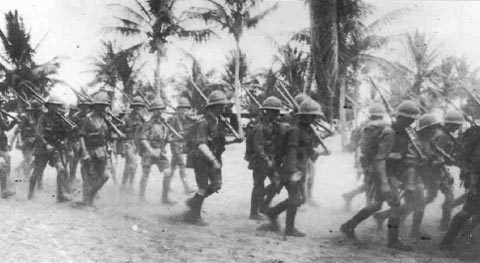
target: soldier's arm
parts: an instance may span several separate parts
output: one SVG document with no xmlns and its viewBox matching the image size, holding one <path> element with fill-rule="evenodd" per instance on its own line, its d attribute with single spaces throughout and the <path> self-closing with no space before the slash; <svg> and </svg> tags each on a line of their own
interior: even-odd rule
<svg viewBox="0 0 480 263">
<path fill-rule="evenodd" d="M 299 171 L 299 169 L 297 165 L 298 159 L 298 149 L 300 141 L 300 133 L 299 129 L 293 129 L 288 133 L 287 137 L 286 154 L 285 165 L 287 173 L 292 174 Z"/>
<path fill-rule="evenodd" d="M 264 147 L 265 139 L 264 141 L 263 131 L 262 127 L 260 125 L 255 127 L 254 128 L 254 138 L 253 140 L 255 152 L 258 157 L 262 160 L 265 161 L 269 161 L 269 159 L 265 151 Z"/>
<path fill-rule="evenodd" d="M 406 189 L 409 190 L 414 190 L 416 182 L 417 174 L 417 168 L 422 162 L 421 158 L 418 155 L 411 143 L 409 143 L 409 144 L 406 156 L 406 168 L 407 184 Z"/>
<path fill-rule="evenodd" d="M 42 144 L 47 145 L 48 143 L 45 138 L 44 135 L 44 127 L 45 117 L 43 116 L 41 116 L 39 120 L 35 130 L 36 140 L 41 142 Z"/>
<path fill-rule="evenodd" d="M 395 136 L 393 130 L 387 128 L 382 133 L 379 138 L 378 145 L 378 150 L 376 156 L 375 155 L 374 167 L 383 185 L 388 185 L 389 183 L 388 177 L 386 169 L 386 160 L 393 148 Z"/>
</svg>

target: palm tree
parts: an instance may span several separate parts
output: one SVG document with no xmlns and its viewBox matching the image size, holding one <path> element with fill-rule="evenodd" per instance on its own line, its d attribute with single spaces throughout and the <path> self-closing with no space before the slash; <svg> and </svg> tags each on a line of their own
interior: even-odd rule
<svg viewBox="0 0 480 263">
<path fill-rule="evenodd" d="M 141 39 L 143 40 L 136 44 L 130 49 L 137 50 L 147 47 L 151 53 L 155 53 L 156 57 L 155 84 L 157 91 L 157 95 L 161 94 L 160 75 L 160 65 L 163 58 L 165 56 L 167 44 L 170 43 L 172 37 L 183 39 L 192 39 L 198 42 L 204 41 L 214 33 L 210 29 L 195 30 L 185 29 L 184 25 L 189 19 L 183 16 L 177 16 L 174 12 L 175 4 L 180 0 L 145 0 L 142 2 L 139 0 L 135 0 L 136 8 L 121 4 L 112 4 L 108 6 L 117 8 L 123 11 L 123 17 L 114 16 L 120 24 L 116 26 L 111 26 L 106 28 L 107 32 L 116 32 L 133 39 Z"/>
<path fill-rule="evenodd" d="M 257 26 L 259 22 L 278 7 L 278 3 L 261 11 L 257 15 L 252 15 L 251 12 L 262 0 L 225 0 L 221 1 L 215 0 L 204 0 L 213 7 L 201 7 L 192 8 L 189 12 L 189 18 L 201 18 L 206 22 L 218 25 L 221 29 L 225 30 L 234 37 L 236 48 L 235 79 L 235 89 L 234 93 L 236 108 L 237 119 L 240 123 L 241 116 L 240 97 L 241 88 L 240 77 L 240 62 L 241 54 L 240 41 L 245 30 L 253 28 Z M 239 133 L 242 138 L 243 136 L 243 130 L 239 128 Z"/>
<path fill-rule="evenodd" d="M 31 88 L 42 96 L 47 95 L 51 87 L 61 81 L 53 77 L 57 72 L 60 66 L 59 59 L 56 57 L 45 63 L 39 64 L 34 61 L 34 55 L 41 42 L 32 48 L 30 33 L 27 32 L 23 20 L 16 10 L 5 13 L 6 29 L 0 31 L 0 37 L 3 51 L 0 55 L 0 77 L 2 78 L 0 84 L 0 92 L 5 95 L 14 96 L 22 96 L 25 100 L 33 97 Z M 21 108 L 20 101 L 16 107 Z M 13 88 L 15 94 L 11 94 Z"/>
</svg>

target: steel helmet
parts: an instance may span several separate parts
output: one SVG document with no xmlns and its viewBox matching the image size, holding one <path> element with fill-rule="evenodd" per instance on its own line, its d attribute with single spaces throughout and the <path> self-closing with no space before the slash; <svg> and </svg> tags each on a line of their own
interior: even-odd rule
<svg viewBox="0 0 480 263">
<path fill-rule="evenodd" d="M 433 114 L 429 113 L 428 113 L 421 116 L 417 124 L 417 131 L 421 131 L 426 128 L 430 127 L 434 125 L 440 124 L 440 122 Z"/>
<path fill-rule="evenodd" d="M 188 99 L 184 97 L 183 97 L 179 99 L 177 108 L 191 108 L 191 107 L 190 103 Z"/>
<path fill-rule="evenodd" d="M 138 96 L 135 96 L 132 101 L 130 105 L 130 107 L 145 107 L 146 105 L 146 104 L 142 97 Z"/>
<path fill-rule="evenodd" d="M 301 103 L 299 110 L 296 114 L 297 115 L 314 115 L 323 116 L 323 113 L 320 104 L 319 104 L 313 100 L 309 99 L 308 99 Z"/>
<path fill-rule="evenodd" d="M 84 98 L 78 98 L 77 103 L 77 105 L 92 105 L 92 101 L 88 100 Z"/>
<path fill-rule="evenodd" d="M 217 90 L 218 91 L 213 91 L 208 97 L 208 101 L 206 106 L 204 107 L 211 107 L 209 106 L 219 105 L 224 104 L 222 105 L 229 104 L 230 104 L 230 102 L 227 98 L 225 93 L 221 91 Z"/>
<path fill-rule="evenodd" d="M 446 124 L 452 124 L 463 125 L 464 121 L 464 118 L 462 113 L 458 111 L 454 110 L 451 110 L 447 112 L 444 118 L 445 125 Z"/>
<path fill-rule="evenodd" d="M 108 95 L 106 92 L 99 92 L 93 96 L 93 105 L 102 105 L 109 106 L 111 105 L 109 96 Z"/>
<path fill-rule="evenodd" d="M 150 104 L 149 111 L 157 110 L 158 109 L 162 110 L 166 109 L 166 107 L 164 103 L 161 99 L 155 99 L 151 105 Z"/>
<path fill-rule="evenodd" d="M 262 107 L 260 108 L 263 110 L 276 110 L 280 111 L 282 108 L 282 102 L 278 98 L 274 96 L 271 96 L 264 100 Z"/>
<path fill-rule="evenodd" d="M 376 103 L 372 105 L 371 105 L 369 109 L 369 116 L 373 116 L 382 117 L 387 113 L 385 108 L 382 104 Z"/>
<path fill-rule="evenodd" d="M 48 100 L 47 102 L 48 104 L 63 105 L 63 101 L 61 100 L 60 96 L 56 94 L 51 94 L 53 95 L 50 95 Z"/>
<path fill-rule="evenodd" d="M 414 119 L 417 118 L 420 113 L 420 109 L 418 105 L 415 102 L 409 100 L 403 101 L 397 108 L 396 116 L 402 116 Z"/>
<path fill-rule="evenodd" d="M 304 93 L 301 93 L 297 95 L 294 99 L 297 104 L 300 105 L 307 99 L 312 99 L 309 96 Z"/>
</svg>

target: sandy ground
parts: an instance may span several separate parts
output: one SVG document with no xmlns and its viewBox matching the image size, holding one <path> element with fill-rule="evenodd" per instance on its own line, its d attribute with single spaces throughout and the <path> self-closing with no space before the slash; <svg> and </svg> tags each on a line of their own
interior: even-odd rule
<svg viewBox="0 0 480 263">
<path fill-rule="evenodd" d="M 118 188 L 111 179 L 100 193 L 95 209 L 74 209 L 71 204 L 55 204 L 55 178 L 53 169 L 47 168 L 45 176 L 45 189 L 38 193 L 35 200 L 27 201 L 26 183 L 12 173 L 13 189 L 18 193 L 11 200 L 0 200 L 0 213 L 2 217 L 0 228 L 0 262 L 223 262 L 458 262 L 436 249 L 441 235 L 437 230 L 441 198 L 428 208 L 424 230 L 434 236 L 433 240 L 423 241 L 414 241 L 404 237 L 405 242 L 414 245 L 416 252 L 402 253 L 385 248 L 385 231 L 377 232 L 372 218 L 358 227 L 357 234 L 359 241 L 347 241 L 338 230 L 339 226 L 359 209 L 364 201 L 362 196 L 356 199 L 350 212 L 344 210 L 341 194 L 358 185 L 353 168 L 352 155 L 340 153 L 334 146 L 339 144 L 339 138 L 331 138 L 327 143 L 335 152 L 330 156 L 321 158 L 317 164 L 317 179 L 315 183 L 315 197 L 319 207 L 303 206 L 298 215 L 297 226 L 308 233 L 306 238 L 286 238 L 280 234 L 263 232 L 257 229 L 263 222 L 248 220 L 250 193 L 252 184 L 251 173 L 243 159 L 244 145 L 230 145 L 224 156 L 224 183 L 222 191 L 206 200 L 202 216 L 211 224 L 206 227 L 190 226 L 171 220 L 186 209 L 184 203 L 186 199 L 178 176 L 174 179 L 172 197 L 180 202 L 172 207 L 160 206 L 161 176 L 155 168 L 150 178 L 146 203 L 140 203 L 135 193 L 127 195 L 119 193 Z M 13 167 L 20 161 L 21 155 L 17 152 L 13 152 Z M 283 193 L 275 199 L 276 203 L 285 197 Z M 137 189 L 140 174 L 138 170 L 135 185 Z M 123 162 L 119 161 L 119 170 L 123 170 Z M 411 220 L 407 220 L 405 231 L 406 233 Z M 190 180 L 193 184 L 193 175 L 190 171 Z M 80 200 L 81 196 L 77 194 L 75 198 Z"/>
</svg>

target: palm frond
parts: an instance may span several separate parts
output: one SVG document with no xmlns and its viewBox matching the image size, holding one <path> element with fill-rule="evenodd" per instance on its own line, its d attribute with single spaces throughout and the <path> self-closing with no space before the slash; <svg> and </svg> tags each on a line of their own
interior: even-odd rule
<svg viewBox="0 0 480 263">
<path fill-rule="evenodd" d="M 258 14 L 252 17 L 245 17 L 245 24 L 246 28 L 251 28 L 256 27 L 259 22 L 259 21 L 263 20 L 266 16 L 270 14 L 274 11 L 278 9 L 278 2 L 276 3 L 270 7 L 264 10 Z"/>
<path fill-rule="evenodd" d="M 137 36 L 146 32 L 143 31 L 135 28 L 131 28 L 122 26 L 109 26 L 111 27 L 106 27 L 103 29 L 104 31 L 109 33 L 113 32 L 115 33 L 119 33 L 126 36 Z"/>
<path fill-rule="evenodd" d="M 390 25 L 393 21 L 407 14 L 412 12 L 412 8 L 402 8 L 400 9 L 396 9 L 386 14 L 373 22 L 366 27 L 364 31 L 366 35 L 372 34 L 385 27 L 386 26 Z"/>
</svg>

